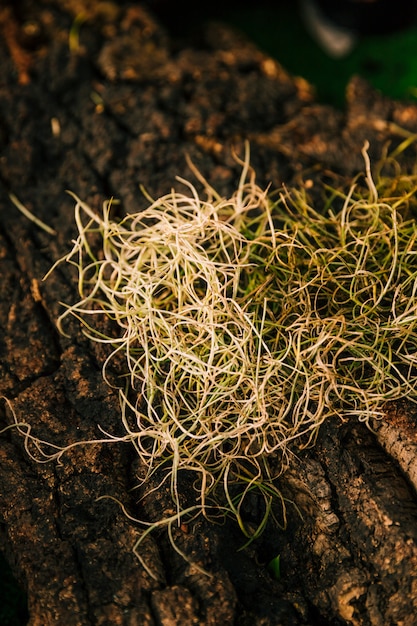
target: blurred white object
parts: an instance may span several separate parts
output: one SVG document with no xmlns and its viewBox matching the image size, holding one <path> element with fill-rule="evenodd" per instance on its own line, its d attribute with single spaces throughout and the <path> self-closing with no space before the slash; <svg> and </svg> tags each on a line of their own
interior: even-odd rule
<svg viewBox="0 0 417 626">
<path fill-rule="evenodd" d="M 313 0 L 302 0 L 301 5 L 301 13 L 307 29 L 311 35 L 330 57 L 341 58 L 348 55 L 354 48 L 357 42 L 357 38 L 354 32 L 335 24 L 327 18 Z"/>
</svg>

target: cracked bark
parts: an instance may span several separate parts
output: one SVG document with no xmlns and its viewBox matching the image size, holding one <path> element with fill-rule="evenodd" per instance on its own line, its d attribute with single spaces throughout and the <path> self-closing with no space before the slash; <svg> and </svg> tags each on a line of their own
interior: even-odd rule
<svg viewBox="0 0 417 626">
<path fill-rule="evenodd" d="M 295 79 L 248 42 L 221 26 L 207 26 L 203 42 L 176 47 L 156 21 L 137 4 L 70 1 L 35 0 L 1 12 L 0 27 L 9 35 L 0 39 L 0 192 L 0 275 L 3 283 L 0 304 L 0 394 L 10 400 L 17 420 L 30 423 L 36 436 L 57 446 L 102 435 L 100 430 L 117 433 L 118 400 L 100 376 L 104 352 L 84 337 L 75 321 L 70 324 L 68 338 L 58 334 L 55 324 L 63 303 L 76 300 L 76 284 L 70 267 L 61 266 L 45 283 L 41 279 L 56 259 L 67 251 L 74 233 L 73 204 L 64 189 L 70 189 L 97 208 L 111 195 L 121 199 L 120 211 L 136 210 L 145 203 L 137 186 L 141 183 L 155 196 L 167 192 L 178 175 L 189 177 L 184 154 L 188 153 L 208 180 L 222 193 L 232 192 L 239 171 L 231 156 L 232 145 L 240 149 L 245 138 L 251 141 L 251 159 L 261 185 L 291 183 L 305 171 L 314 182 L 330 176 L 348 179 L 364 168 L 360 151 L 365 139 L 370 140 L 372 160 L 417 130 L 417 106 L 384 98 L 358 78 L 349 85 L 345 113 L 315 102 L 311 88 L 301 79 Z M 35 463 L 27 453 L 35 450 L 13 428 L 1 434 L 0 487 L 1 542 L 17 575 L 28 592 L 31 625 L 77 625 L 300 624 L 411 625 L 415 623 L 417 538 L 416 461 L 416 412 L 411 406 L 392 406 L 372 433 L 361 423 L 326 423 L 315 448 L 300 454 L 280 483 L 284 494 L 295 504 L 288 506 L 288 526 L 285 533 L 271 523 L 261 540 L 240 553 L 242 538 L 232 523 L 217 527 L 202 519 L 189 529 L 173 529 L 177 545 L 212 574 L 209 578 L 191 567 L 174 551 L 164 532 L 153 534 L 143 545 L 141 555 L 158 574 L 156 581 L 141 567 L 132 551 L 140 531 L 111 500 L 96 500 L 104 494 L 120 498 L 131 513 L 152 521 L 173 506 L 165 490 L 139 504 L 134 487 L 139 468 L 129 446 L 111 445 L 72 448 L 58 463 Z M 22 216 L 8 199 L 9 191 L 58 232 L 49 236 Z M 268 574 L 266 563 L 280 552 L 283 578 L 278 582 Z M 416 157 L 413 144 L 400 156 L 403 169 L 412 168 Z M 12 423 L 12 413 L 4 402 L 0 410 L 1 426 Z"/>
</svg>

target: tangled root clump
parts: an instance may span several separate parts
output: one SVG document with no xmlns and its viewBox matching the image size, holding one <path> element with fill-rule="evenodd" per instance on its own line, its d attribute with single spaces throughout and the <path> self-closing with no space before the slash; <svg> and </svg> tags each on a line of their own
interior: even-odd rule
<svg viewBox="0 0 417 626">
<path fill-rule="evenodd" d="M 217 501 L 234 514 L 246 533 L 239 510 L 247 492 L 257 486 L 268 505 L 277 492 L 272 482 L 284 465 L 290 442 L 312 443 L 323 420 L 333 415 L 366 421 L 383 416 L 385 402 L 405 397 L 416 400 L 417 322 L 416 227 L 410 213 L 415 189 L 382 199 L 371 177 L 368 154 L 364 148 L 367 188 L 353 185 L 345 195 L 338 190 L 339 207 L 320 212 L 311 206 L 305 188 L 272 192 L 258 188 L 247 150 L 238 187 L 232 198 L 221 198 L 194 168 L 194 173 L 205 188 L 204 199 L 190 182 L 178 178 L 187 191 L 173 191 L 151 202 L 145 210 L 116 221 L 111 219 L 111 202 L 105 202 L 101 216 L 76 197 L 75 217 L 79 235 L 65 261 L 77 266 L 80 300 L 66 309 L 59 322 L 60 328 L 68 315 L 75 315 L 85 324 L 85 332 L 94 340 L 113 346 L 103 369 L 105 378 L 115 356 L 123 354 L 129 373 L 120 386 L 121 415 L 127 436 L 150 473 L 162 466 L 168 468 L 173 498 L 180 510 L 177 483 L 180 470 L 194 473 L 201 507 L 204 511 L 209 495 L 223 493 Z M 119 330 L 117 339 L 103 335 L 93 324 L 99 314 L 111 318 Z M 233 487 L 243 485 L 237 497 Z M 98 236 L 99 253 L 93 245 Z"/>
</svg>

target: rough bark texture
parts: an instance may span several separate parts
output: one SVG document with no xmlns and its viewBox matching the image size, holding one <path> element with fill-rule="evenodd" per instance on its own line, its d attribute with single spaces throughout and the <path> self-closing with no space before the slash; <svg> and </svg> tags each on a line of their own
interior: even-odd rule
<svg viewBox="0 0 417 626">
<path fill-rule="evenodd" d="M 41 278 L 74 238 L 73 201 L 64 191 L 70 189 L 97 208 L 111 195 L 121 199 L 121 211 L 137 210 L 145 203 L 137 185 L 143 184 L 152 196 L 168 192 L 177 175 L 190 176 L 184 156 L 187 152 L 205 176 L 223 194 L 234 190 L 238 169 L 230 154 L 233 146 L 240 150 L 244 139 L 251 140 L 251 159 L 261 185 L 290 183 L 297 178 L 351 177 L 364 168 L 360 151 L 366 138 L 375 161 L 388 145 L 400 144 L 407 131 L 417 132 L 417 106 L 388 100 L 354 78 L 347 91 L 346 111 L 340 112 L 314 102 L 313 91 L 303 79 L 295 79 L 246 41 L 219 25 L 210 25 L 198 43 L 175 45 L 139 3 L 36 0 L 0 9 L 0 271 L 0 394 L 10 400 L 16 420 L 31 424 L 33 435 L 57 445 L 100 436 L 99 426 L 109 432 L 117 431 L 119 401 L 101 377 L 103 353 L 83 336 L 74 320 L 67 338 L 55 330 L 61 302 L 74 302 L 77 287 L 69 267 L 62 266 L 44 283 Z M 237 624 L 274 626 L 293 624 L 415 625 L 417 612 L 417 432 L 415 411 L 408 406 L 394 406 L 372 432 L 362 424 L 330 422 L 323 426 L 316 447 L 301 454 L 282 479 L 282 491 L 294 504 L 288 506 L 288 524 L 285 533 L 272 523 L 260 541 L 238 553 L 242 538 L 232 521 L 220 527 L 201 519 L 189 528 L 173 529 L 178 547 L 212 574 L 209 578 L 191 566 L 173 549 L 165 532 L 155 533 L 140 547 L 142 556 L 158 574 L 157 582 L 142 568 L 131 549 L 141 533 L 112 500 L 96 500 L 104 494 L 119 498 L 132 514 L 153 521 L 173 506 L 164 490 L 138 504 L 134 488 L 138 470 L 134 453 L 127 445 L 101 445 L 73 448 L 56 463 L 35 463 L 27 453 L 34 447 L 12 428 L 0 436 L 0 542 L 28 596 L 31 626 L 146 625 L 152 626 Z M 25 218 L 9 201 L 10 192 L 58 233 L 52 237 Z M 283 568 L 280 582 L 271 577 L 265 564 L 279 552 Z M 13 423 L 11 407 L 3 400 L 0 410 L 1 426 Z M 413 145 L 400 156 L 405 169 L 415 161 Z"/>
</svg>

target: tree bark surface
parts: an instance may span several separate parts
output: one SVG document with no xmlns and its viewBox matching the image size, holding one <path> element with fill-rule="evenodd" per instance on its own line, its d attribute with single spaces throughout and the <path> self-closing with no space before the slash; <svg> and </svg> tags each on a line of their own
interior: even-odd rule
<svg viewBox="0 0 417 626">
<path fill-rule="evenodd" d="M 372 162 L 417 130 L 417 106 L 382 97 L 359 78 L 351 79 L 343 112 L 315 102 L 313 90 L 302 78 L 295 78 L 241 36 L 218 24 L 208 24 L 200 41 L 175 43 L 140 3 L 36 0 L 0 9 L 0 330 L 0 423 L 3 428 L 14 423 L 30 424 L 32 436 L 56 446 L 100 437 L 104 431 L 118 435 L 119 406 L 116 392 L 102 380 L 103 350 L 85 337 L 74 319 L 65 337 L 55 327 L 63 305 L 77 300 L 76 276 L 63 264 L 43 283 L 42 278 L 58 258 L 68 252 L 75 233 L 73 199 L 64 192 L 69 189 L 98 210 L 108 197 L 120 198 L 120 212 L 137 211 L 146 204 L 140 184 L 154 197 L 169 192 L 177 176 L 192 177 L 186 161 L 187 153 L 209 182 L 222 194 L 233 193 L 240 171 L 232 156 L 233 146 L 242 155 L 244 139 L 250 140 L 251 160 L 261 186 L 301 181 L 347 181 L 364 169 L 361 148 L 368 139 Z M 120 500 L 131 515 L 152 521 L 173 510 L 168 488 L 139 503 L 135 489 L 140 471 L 134 451 L 125 443 L 74 447 L 57 461 L 38 463 L 30 455 L 39 455 L 32 441 L 14 428 L 2 431 L 0 453 L 0 543 L 28 595 L 30 626 L 64 625 L 183 626 L 228 624 L 274 626 L 301 625 L 414 626 L 417 613 L 417 433 L 415 408 L 397 404 L 370 430 L 359 421 L 324 423 L 314 448 L 300 453 L 280 481 L 288 502 L 286 531 L 271 522 L 261 539 L 242 551 L 243 537 L 231 520 L 220 527 L 201 518 L 191 527 L 172 529 L 177 546 L 211 575 L 204 575 L 175 552 L 165 531 L 152 533 L 141 546 L 141 556 L 157 575 L 153 579 L 132 552 L 141 531 L 107 495 Z M 10 193 L 56 232 L 52 235 L 37 226 L 15 208 Z M 405 171 L 415 163 L 416 147 L 412 144 L 398 157 Z M 280 553 L 281 577 L 278 581 L 268 571 L 267 562 Z"/>
</svg>

